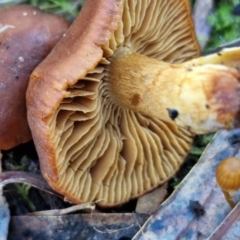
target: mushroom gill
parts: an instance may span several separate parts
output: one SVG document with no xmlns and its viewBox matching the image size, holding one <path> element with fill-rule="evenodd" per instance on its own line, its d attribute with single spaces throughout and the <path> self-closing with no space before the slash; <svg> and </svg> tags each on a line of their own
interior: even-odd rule
<svg viewBox="0 0 240 240">
<path fill-rule="evenodd" d="M 32 75 L 27 94 L 28 117 L 34 140 L 40 158 L 42 172 L 44 176 L 55 190 L 63 194 L 67 199 L 76 203 L 100 200 L 97 204 L 106 207 L 115 206 L 137 197 L 165 182 L 174 175 L 183 162 L 191 147 L 193 133 L 183 128 L 177 126 L 174 120 L 178 112 L 171 108 L 165 110 L 170 117 L 164 118 L 153 116 L 135 108 L 140 104 L 142 97 L 135 89 L 131 89 L 131 84 L 126 90 L 132 90 L 129 98 L 122 95 L 116 98 L 115 94 L 118 88 L 123 89 L 121 85 L 122 75 L 129 73 L 131 69 L 124 69 L 116 74 L 114 70 L 117 61 L 129 53 L 137 54 L 173 64 L 185 62 L 199 55 L 199 48 L 195 38 L 188 2 L 180 0 L 154 0 L 150 1 L 130 0 L 93 0 L 87 1 L 79 16 L 65 36 L 54 49 L 47 59 L 36 68 Z M 126 107 L 125 99 L 131 103 L 132 107 Z M 92 19 L 85 25 L 80 24 L 86 19 Z M 147 104 L 146 108 L 153 108 L 160 103 L 156 103 L 152 106 Z M 132 71 L 138 72 L 138 68 Z"/>
<path fill-rule="evenodd" d="M 156 187 L 174 175 L 181 165 L 189 150 L 192 140 L 192 134 L 182 128 L 178 128 L 175 124 L 144 116 L 127 109 L 123 108 L 112 101 L 107 82 L 103 80 L 106 73 L 97 71 L 103 71 L 103 67 L 97 67 L 93 73 L 89 73 L 86 77 L 81 79 L 76 85 L 67 89 L 68 95 L 60 104 L 49 125 L 53 134 L 53 142 L 57 150 L 56 152 L 58 179 L 55 183 L 61 189 L 67 189 L 68 193 L 68 199 L 72 194 L 75 198 L 85 201 L 93 201 L 97 199 L 103 199 L 100 205 L 113 205 L 128 201 L 131 197 L 136 197 Z"/>
</svg>

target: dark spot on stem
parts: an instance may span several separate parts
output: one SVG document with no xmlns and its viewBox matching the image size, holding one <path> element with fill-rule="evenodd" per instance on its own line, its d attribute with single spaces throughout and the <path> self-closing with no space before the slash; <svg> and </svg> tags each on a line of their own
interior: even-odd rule
<svg viewBox="0 0 240 240">
<path fill-rule="evenodd" d="M 205 105 L 206 109 L 209 109 L 211 107 L 207 104 Z"/>
<path fill-rule="evenodd" d="M 168 113 L 170 118 L 173 120 L 175 120 L 175 118 L 177 118 L 179 114 L 177 110 L 173 109 L 167 108 Z"/>
<path fill-rule="evenodd" d="M 139 105 L 141 99 L 139 94 L 134 94 L 131 100 L 132 105 L 136 106 Z"/>
<path fill-rule="evenodd" d="M 216 54 L 219 56 L 223 56 L 222 55 L 220 52 Z"/>
</svg>

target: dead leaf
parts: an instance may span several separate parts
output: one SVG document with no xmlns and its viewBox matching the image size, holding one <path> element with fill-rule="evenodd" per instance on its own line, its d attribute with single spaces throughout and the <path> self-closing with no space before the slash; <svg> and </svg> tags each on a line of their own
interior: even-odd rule
<svg viewBox="0 0 240 240">
<path fill-rule="evenodd" d="M 209 240 L 218 240 L 222 239 L 233 240 L 238 240 L 240 237 L 240 201 L 237 205 L 224 220 L 214 232 L 208 239 Z"/>
<path fill-rule="evenodd" d="M 212 0 L 196 0 L 194 6 L 193 13 L 193 17 L 195 28 L 195 30 L 199 44 L 202 50 L 205 47 L 209 39 L 211 32 L 211 27 L 207 20 L 208 16 L 210 15 L 213 10 L 214 6 L 214 1 Z"/>
<path fill-rule="evenodd" d="M 32 239 L 55 239 L 62 240 L 71 239 L 104 240 L 109 239 L 113 240 L 126 239 L 131 239 L 133 235 L 137 232 L 150 215 L 142 214 L 134 214 L 130 213 L 122 214 L 111 214 L 79 214 L 60 216 L 20 216 L 12 217 L 10 224 L 8 240 L 14 240 L 19 239 L 23 240 Z"/>
<path fill-rule="evenodd" d="M 230 156 L 240 156 L 240 149 L 239 151 L 240 144 L 239 140 L 240 132 L 240 128 L 232 131 L 221 131 L 216 134 L 214 139 L 204 152 L 199 161 L 181 183 L 171 196 L 162 204 L 160 209 L 153 215 L 133 239 L 152 239 L 150 240 L 159 239 L 207 239 L 229 213 L 231 209 L 225 199 L 220 188 L 217 185 L 215 177 L 215 171 L 216 167 L 220 161 Z M 190 201 L 197 201 L 205 212 L 200 216 L 195 214 L 190 206 Z M 233 137 L 235 140 L 238 135 L 238 141 L 232 141 Z M 240 234 L 239 232 L 238 239 L 240 238 Z"/>
<path fill-rule="evenodd" d="M 136 209 L 135 211 L 138 213 L 143 213 L 150 214 L 150 215 L 156 211 L 165 198 L 167 194 L 167 189 L 166 191 L 167 185 L 168 184 L 164 184 L 164 185 L 142 196 L 138 199 Z"/>
<path fill-rule="evenodd" d="M 14 183 L 21 183 L 29 185 L 38 189 L 57 196 L 63 198 L 63 196 L 56 192 L 52 190 L 46 181 L 42 176 L 38 174 L 21 171 L 7 171 L 9 172 L 0 173 L 0 189 L 7 185 L 7 184 Z"/>
</svg>

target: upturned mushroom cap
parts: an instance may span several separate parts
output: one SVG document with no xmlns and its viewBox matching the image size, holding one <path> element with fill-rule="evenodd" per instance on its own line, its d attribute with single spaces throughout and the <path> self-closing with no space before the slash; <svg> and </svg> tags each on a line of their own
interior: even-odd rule
<svg viewBox="0 0 240 240">
<path fill-rule="evenodd" d="M 232 192 L 236 191 L 240 189 L 240 160 L 235 157 L 230 157 L 226 159 L 225 159 L 217 166 L 216 173 L 216 179 L 219 186 L 223 190 L 227 192 Z"/>
<path fill-rule="evenodd" d="M 200 125 L 206 118 L 205 101 L 199 112 L 195 104 L 200 105 L 198 97 L 207 102 L 202 85 L 199 89 L 191 88 L 197 92 L 196 96 L 186 95 L 191 104 L 191 108 L 179 106 L 183 99 L 173 94 L 181 92 L 181 83 L 185 79 L 180 79 L 178 84 L 171 83 L 170 79 L 174 81 L 174 69 L 179 69 L 180 77 L 189 76 L 189 82 L 194 77 L 198 77 L 199 68 L 191 72 L 186 66 L 175 65 L 199 56 L 199 48 L 194 33 L 188 1 L 182 0 L 157 1 L 125 0 L 89 0 L 85 5 L 80 14 L 68 31 L 51 53 L 33 72 L 27 93 L 28 119 L 39 156 L 43 175 L 54 189 L 65 195 L 67 199 L 76 203 L 99 200 L 98 204 L 106 207 L 117 205 L 139 196 L 165 182 L 174 175 L 183 162 L 191 147 L 193 134 L 187 130 L 177 126 L 176 122 L 182 109 L 194 110 L 194 118 Z M 226 91 L 227 95 L 238 86 L 236 71 L 225 67 L 208 67 L 203 70 L 205 76 L 201 80 L 208 79 L 212 80 L 213 72 L 217 76 L 224 72 L 227 80 L 233 82 Z M 207 129 L 219 126 L 213 112 L 211 125 L 207 125 Z M 173 95 L 174 99 L 169 106 L 168 101 Z M 188 84 L 184 84 L 186 91 L 190 88 Z M 170 68 L 166 62 L 173 64 Z M 177 103 L 179 109 L 174 108 Z M 190 125 L 193 120 L 189 118 Z M 162 72 L 164 77 L 160 79 Z"/>
<path fill-rule="evenodd" d="M 0 103 L 0 149 L 9 149 L 19 144 L 27 142 L 31 139 L 31 133 L 27 122 L 26 103 L 26 93 L 29 77 L 34 68 L 43 60 L 66 31 L 69 25 L 67 21 L 60 17 L 44 13 L 35 7 L 22 5 L 0 9 Z"/>
</svg>

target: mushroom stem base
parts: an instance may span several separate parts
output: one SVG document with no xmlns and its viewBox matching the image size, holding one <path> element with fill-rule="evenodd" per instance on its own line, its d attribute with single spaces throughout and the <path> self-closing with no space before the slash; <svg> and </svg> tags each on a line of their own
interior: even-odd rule
<svg viewBox="0 0 240 240">
<path fill-rule="evenodd" d="M 236 205 L 231 196 L 229 192 L 222 190 L 223 193 L 226 200 L 231 208 L 234 208 Z"/>
</svg>

